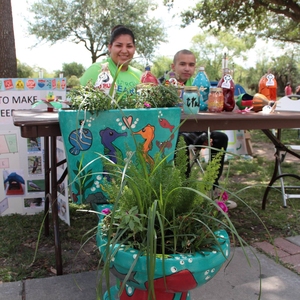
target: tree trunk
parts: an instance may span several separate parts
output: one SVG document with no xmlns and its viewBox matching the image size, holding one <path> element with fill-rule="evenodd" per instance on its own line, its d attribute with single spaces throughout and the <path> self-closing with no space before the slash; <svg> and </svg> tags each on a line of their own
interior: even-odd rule
<svg viewBox="0 0 300 300">
<path fill-rule="evenodd" d="M 0 0 L 0 60 L 0 78 L 17 78 L 17 64 L 16 55 L 14 34 L 12 13 L 11 0 Z"/>
</svg>

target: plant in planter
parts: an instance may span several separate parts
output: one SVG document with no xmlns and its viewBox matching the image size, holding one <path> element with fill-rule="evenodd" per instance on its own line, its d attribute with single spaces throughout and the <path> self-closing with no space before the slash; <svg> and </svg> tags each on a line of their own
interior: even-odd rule
<svg viewBox="0 0 300 300">
<path fill-rule="evenodd" d="M 226 205 L 222 205 L 210 197 L 219 166 L 221 153 L 208 165 L 202 179 L 198 179 L 199 174 L 195 172 L 187 179 L 185 173 L 187 160 L 184 141 L 180 139 L 174 163 L 168 162 L 167 157 L 156 155 L 153 164 L 149 164 L 144 158 L 143 151 L 138 147 L 134 156 L 121 159 L 116 163 L 106 160 L 111 180 L 105 184 L 112 208 L 102 210 L 97 239 L 104 264 L 102 275 L 99 285 L 99 299 L 152 299 L 190 299 L 189 294 L 190 290 L 205 283 L 215 275 L 229 256 L 230 247 L 228 231 L 240 239 L 226 212 Z M 109 287 L 109 271 L 117 277 L 117 285 L 110 288 L 102 298 L 101 286 L 104 279 Z"/>
<path fill-rule="evenodd" d="M 153 86 L 133 95 L 127 93 L 113 97 L 112 89 L 108 94 L 99 89 L 89 85 L 71 90 L 68 96 L 70 109 L 63 109 L 59 111 L 59 121 L 66 152 L 72 200 L 76 203 L 90 203 L 96 210 L 98 205 L 107 205 L 107 197 L 103 185 L 105 171 L 97 153 L 102 153 L 115 162 L 118 155 L 125 156 L 127 149 L 136 150 L 136 143 L 143 143 L 145 158 L 150 162 L 158 151 L 167 156 L 173 152 L 176 144 L 180 119 L 180 108 L 176 106 L 180 100 L 175 87 Z"/>
</svg>

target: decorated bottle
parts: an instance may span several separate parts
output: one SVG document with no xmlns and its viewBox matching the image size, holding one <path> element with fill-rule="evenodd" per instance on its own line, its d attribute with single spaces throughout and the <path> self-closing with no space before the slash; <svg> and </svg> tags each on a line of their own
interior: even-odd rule
<svg viewBox="0 0 300 300">
<path fill-rule="evenodd" d="M 200 102 L 199 107 L 201 111 L 206 111 L 207 109 L 207 105 L 208 97 L 210 90 L 210 82 L 206 73 L 204 67 L 200 67 L 198 72 L 196 76 L 193 81 L 192 85 L 198 87 L 200 96 Z"/>
<path fill-rule="evenodd" d="M 199 111 L 199 91 L 197 87 L 195 86 L 186 86 L 184 87 L 183 100 L 183 112 L 187 114 L 197 114 Z"/>
<path fill-rule="evenodd" d="M 259 82 L 259 93 L 262 94 L 267 97 L 268 100 L 271 100 L 276 101 L 277 97 L 277 82 L 274 75 L 271 73 L 269 72 L 263 76 L 262 77 Z"/>
<path fill-rule="evenodd" d="M 212 87 L 210 90 L 210 92 L 209 97 L 207 103 L 209 113 L 210 112 L 222 112 L 224 108 L 224 99 L 223 92 L 222 88 L 216 88 Z"/>
<path fill-rule="evenodd" d="M 233 110 L 235 106 L 235 102 L 234 95 L 235 87 L 233 79 L 230 73 L 228 68 L 225 68 L 223 74 L 223 76 L 218 83 L 217 87 L 221 87 L 223 91 L 224 101 L 224 111 L 231 111 Z"/>
<path fill-rule="evenodd" d="M 142 75 L 140 81 L 144 84 L 157 85 L 159 84 L 159 80 L 151 73 L 150 66 L 146 66 L 145 68 L 145 72 Z"/>
</svg>

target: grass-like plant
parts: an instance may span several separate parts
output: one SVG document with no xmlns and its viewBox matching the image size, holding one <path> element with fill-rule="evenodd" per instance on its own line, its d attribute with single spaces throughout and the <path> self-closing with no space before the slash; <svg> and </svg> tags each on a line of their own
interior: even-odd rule
<svg viewBox="0 0 300 300">
<path fill-rule="evenodd" d="M 168 162 L 167 158 L 157 155 L 152 166 L 146 163 L 143 153 L 138 147 L 134 155 L 125 159 L 123 163 L 113 164 L 106 160 L 106 165 L 110 167 L 109 178 L 106 185 L 106 191 L 110 200 L 113 205 L 111 210 L 103 210 L 98 234 L 101 241 L 100 249 L 102 253 L 101 260 L 104 260 L 103 276 L 102 281 L 105 276 L 108 284 L 109 264 L 122 244 L 127 248 L 133 248 L 139 250 L 139 256 L 147 256 L 147 265 L 149 290 L 154 291 L 154 277 L 155 261 L 158 256 L 164 260 L 171 254 L 190 254 L 208 251 L 222 251 L 217 231 L 222 228 L 232 235 L 233 239 L 237 239 L 240 245 L 244 245 L 244 241 L 240 237 L 230 219 L 224 207 L 212 197 L 213 184 L 218 172 L 222 151 L 208 164 L 203 176 L 199 179 L 198 171 L 193 173 L 187 178 L 185 174 L 187 160 L 185 143 L 183 139 L 179 139 L 174 163 Z M 155 295 L 151 291 L 148 297 Z M 126 285 L 126 278 L 121 286 Z M 129 278 L 130 274 L 125 277 Z"/>
</svg>

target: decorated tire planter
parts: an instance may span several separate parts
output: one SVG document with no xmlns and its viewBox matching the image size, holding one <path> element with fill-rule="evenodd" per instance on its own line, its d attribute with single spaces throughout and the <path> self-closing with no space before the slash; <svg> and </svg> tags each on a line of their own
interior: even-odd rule
<svg viewBox="0 0 300 300">
<path fill-rule="evenodd" d="M 177 140 L 181 112 L 179 107 L 173 108 L 130 109 L 120 110 L 109 110 L 92 114 L 91 112 L 79 110 L 63 109 L 59 111 L 59 122 L 65 147 L 72 200 L 76 203 L 89 203 L 96 207 L 94 204 L 106 204 L 105 190 L 102 185 L 103 177 L 106 170 L 103 169 L 101 154 L 113 161 L 121 155 L 125 159 L 127 151 L 134 151 L 137 144 L 141 144 L 144 150 L 145 160 L 150 163 L 156 153 L 160 151 L 165 156 L 169 155 L 172 160 Z"/>
<path fill-rule="evenodd" d="M 228 258 L 230 254 L 230 243 L 228 233 L 224 230 L 220 230 L 215 232 L 219 242 L 220 246 L 210 251 L 203 251 L 192 254 L 173 254 L 164 259 L 158 258 L 156 260 L 154 280 L 154 284 L 156 299 L 171 300 L 186 300 L 190 299 L 190 290 L 198 287 L 206 283 L 214 277 Z M 118 249 L 115 254 L 111 259 L 109 267 L 111 272 L 117 279 L 117 285 L 110 288 L 110 298 L 108 292 L 105 293 L 104 298 L 106 300 L 118 299 L 123 300 L 129 299 L 132 300 L 148 300 L 148 293 L 147 289 L 148 285 L 147 274 L 147 256 L 141 256 L 135 261 L 138 254 L 138 250 L 132 249 L 127 249 L 123 246 L 117 245 Z M 131 271 L 125 287 L 120 297 L 118 295 L 121 284 L 130 269 L 134 264 L 134 268 Z M 105 260 L 106 243 L 104 239 L 100 240 L 100 250 Z"/>
</svg>

